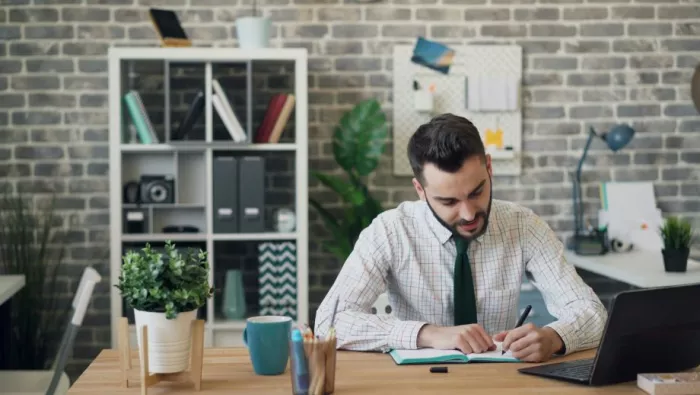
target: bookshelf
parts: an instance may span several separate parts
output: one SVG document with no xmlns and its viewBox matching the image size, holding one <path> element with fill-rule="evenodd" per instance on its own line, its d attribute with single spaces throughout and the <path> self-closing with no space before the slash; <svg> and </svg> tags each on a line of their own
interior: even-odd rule
<svg viewBox="0 0 700 395">
<path fill-rule="evenodd" d="M 184 48 L 111 47 L 109 51 L 110 257 L 110 286 L 112 347 L 116 347 L 118 318 L 126 316 L 130 318 L 132 345 L 136 344 L 132 313 L 115 287 L 120 271 L 122 255 L 129 249 L 140 249 L 147 243 L 160 248 L 166 240 L 172 240 L 178 248 L 200 248 L 208 252 L 211 283 L 215 290 L 213 298 L 198 313 L 205 321 L 205 346 L 241 346 L 246 316 L 262 314 L 291 314 L 296 322 L 308 322 L 308 88 L 307 51 L 302 48 L 245 49 L 188 47 Z M 263 279 L 270 252 L 286 269 L 291 263 L 294 271 L 280 274 L 281 288 L 295 292 L 286 308 L 263 305 L 262 291 L 269 285 Z M 240 271 L 245 297 L 245 314 L 234 318 L 224 312 L 228 275 L 231 270 Z M 236 140 L 230 130 L 232 123 L 212 97 L 222 89 L 245 138 Z M 267 116 L 279 121 L 276 142 L 262 142 L 255 138 Z M 184 138 L 178 133 L 199 92 L 203 92 L 203 107 Z M 270 113 L 274 96 L 280 94 L 294 97 L 293 106 L 288 105 L 287 118 Z M 280 209 L 292 210 L 295 218 L 293 230 L 276 226 L 276 216 Z M 225 172 L 221 165 L 230 159 L 238 163 L 236 171 Z M 236 229 L 222 228 L 224 220 L 232 211 Z M 234 210 L 224 210 L 221 203 L 227 195 Z M 174 225 L 195 227 L 184 232 L 167 229 Z M 154 185 L 142 176 L 158 176 Z M 140 131 L 135 112 L 142 115 Z M 137 96 L 126 97 L 129 92 L 137 92 Z M 149 130 L 146 140 L 140 133 Z"/>
</svg>

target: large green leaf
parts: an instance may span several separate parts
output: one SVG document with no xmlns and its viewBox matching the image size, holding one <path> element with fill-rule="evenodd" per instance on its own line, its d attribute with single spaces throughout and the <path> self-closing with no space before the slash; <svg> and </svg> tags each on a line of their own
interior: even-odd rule
<svg viewBox="0 0 700 395">
<path fill-rule="evenodd" d="M 345 113 L 335 129 L 333 139 L 333 150 L 335 158 L 338 164 L 349 173 L 356 172 L 361 176 L 371 173 L 377 166 L 385 147 L 387 134 L 386 116 L 382 111 L 378 102 L 372 98 L 359 103 L 350 111 Z"/>
<path fill-rule="evenodd" d="M 332 239 L 323 243 L 323 245 L 327 251 L 333 253 L 342 263 L 348 257 L 352 249 L 352 246 L 347 237 L 347 231 L 337 219 L 316 200 L 310 199 L 309 202 L 312 207 L 316 209 L 327 227 L 331 233 Z"/>
<path fill-rule="evenodd" d="M 333 175 L 329 175 L 317 172 L 311 172 L 318 180 L 341 196 L 344 201 L 354 205 L 360 205 L 364 203 L 365 197 L 362 191 L 355 188 L 355 186 L 350 182 L 348 182 L 337 176 Z"/>
</svg>

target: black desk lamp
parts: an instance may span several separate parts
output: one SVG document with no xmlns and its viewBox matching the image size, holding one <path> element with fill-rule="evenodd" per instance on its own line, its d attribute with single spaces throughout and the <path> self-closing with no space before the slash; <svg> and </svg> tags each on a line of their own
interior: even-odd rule
<svg viewBox="0 0 700 395">
<path fill-rule="evenodd" d="M 609 149 L 616 152 L 628 144 L 633 138 L 635 131 L 629 125 L 623 124 L 615 125 L 608 133 L 598 134 L 591 126 L 588 138 L 576 170 L 573 186 L 573 204 L 575 220 L 575 233 L 569 247 L 574 250 L 577 254 L 603 254 L 606 250 L 602 240 L 596 240 L 596 236 L 588 234 L 583 230 L 583 206 L 581 188 L 581 173 L 582 167 L 592 141 L 594 137 L 598 137 L 605 141 Z"/>
</svg>

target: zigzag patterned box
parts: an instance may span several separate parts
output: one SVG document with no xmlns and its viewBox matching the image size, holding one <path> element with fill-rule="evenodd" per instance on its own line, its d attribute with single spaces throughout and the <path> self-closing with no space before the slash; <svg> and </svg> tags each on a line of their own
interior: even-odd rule
<svg viewBox="0 0 700 395">
<path fill-rule="evenodd" d="M 259 295 L 260 315 L 281 315 L 290 317 L 296 321 L 297 317 L 297 289 L 296 244 L 292 242 L 263 242 L 258 245 L 259 275 Z"/>
</svg>

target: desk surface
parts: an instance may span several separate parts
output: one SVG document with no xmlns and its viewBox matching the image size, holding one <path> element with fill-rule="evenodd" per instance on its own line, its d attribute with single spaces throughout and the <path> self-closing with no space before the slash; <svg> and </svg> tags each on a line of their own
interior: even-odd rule
<svg viewBox="0 0 700 395">
<path fill-rule="evenodd" d="M 388 354 L 339 351 L 337 357 L 335 395 L 368 394 L 392 394 L 421 395 L 437 393 L 467 393 L 471 395 L 526 394 L 643 394 L 634 381 L 606 387 L 589 387 L 525 375 L 517 372 L 518 368 L 534 365 L 522 363 L 493 363 L 449 365 L 449 374 L 429 373 L 429 365 L 396 365 Z M 204 354 L 203 380 L 201 391 L 195 391 L 191 384 L 163 382 L 149 388 L 148 395 L 171 393 L 200 395 L 247 394 L 292 394 L 289 372 L 278 376 L 256 376 L 253 371 L 246 348 L 206 348 Z M 134 382 L 126 389 L 120 385 L 120 370 L 117 350 L 103 350 L 83 373 L 67 393 L 71 395 L 108 393 L 113 394 L 140 394 L 140 385 L 138 379 L 138 354 L 136 350 L 132 351 L 132 365 Z M 557 360 L 589 358 L 594 356 L 593 349 L 571 355 Z"/>
<path fill-rule="evenodd" d="M 0 305 L 1 305 L 10 298 L 25 285 L 25 275 L 0 275 Z"/>
<path fill-rule="evenodd" d="M 665 272 L 661 252 L 635 251 L 615 253 L 611 252 L 601 256 L 580 256 L 567 249 L 565 255 L 568 262 L 579 268 L 641 288 L 681 285 L 700 283 L 700 263 L 694 260 L 689 260 L 686 273 L 671 273 Z"/>
</svg>

